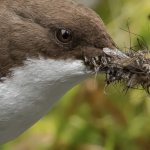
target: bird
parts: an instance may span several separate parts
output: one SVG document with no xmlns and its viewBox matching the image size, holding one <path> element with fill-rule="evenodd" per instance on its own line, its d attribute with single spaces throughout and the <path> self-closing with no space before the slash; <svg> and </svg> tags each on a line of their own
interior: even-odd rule
<svg viewBox="0 0 150 150">
<path fill-rule="evenodd" d="M 3 144 L 14 139 L 20 135 L 45 115 L 69 89 L 81 81 L 92 75 L 94 71 L 90 64 L 86 63 L 86 59 L 97 58 L 101 55 L 102 48 L 108 48 L 113 49 L 117 47 L 115 43 L 107 32 L 104 24 L 101 18 L 92 10 L 83 5 L 71 0 L 1 0 L 0 3 L 0 144 Z"/>
</svg>

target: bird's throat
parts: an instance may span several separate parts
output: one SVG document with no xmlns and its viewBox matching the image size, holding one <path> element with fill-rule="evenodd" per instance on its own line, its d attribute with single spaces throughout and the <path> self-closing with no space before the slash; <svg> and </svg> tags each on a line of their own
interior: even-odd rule
<svg viewBox="0 0 150 150">
<path fill-rule="evenodd" d="M 90 73 L 86 68 L 82 62 L 78 60 L 56 60 L 40 58 L 38 59 L 29 59 L 25 62 L 23 66 L 11 69 L 12 74 L 11 78 L 5 78 L 4 81 L 0 83 L 0 140 L 0 144 L 12 139 L 24 131 L 41 118 L 44 114 L 48 112 L 49 108 L 54 105 L 59 98 L 69 89 L 76 84 L 87 77 Z"/>
</svg>

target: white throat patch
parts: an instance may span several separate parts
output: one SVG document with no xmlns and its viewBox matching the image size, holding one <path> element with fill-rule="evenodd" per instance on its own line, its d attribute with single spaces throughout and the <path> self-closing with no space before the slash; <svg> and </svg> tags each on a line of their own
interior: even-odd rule
<svg viewBox="0 0 150 150">
<path fill-rule="evenodd" d="M 41 118 L 44 114 L 48 112 L 49 108 L 69 89 L 74 85 L 84 79 L 89 75 L 89 71 L 86 71 L 86 68 L 82 62 L 78 60 L 60 60 L 56 61 L 56 60 L 40 58 L 41 59 L 29 59 L 25 61 L 25 65 L 12 70 L 13 74 L 11 78 L 7 78 L 3 83 L 0 83 L 0 143 L 8 142 L 7 141 L 14 138 L 20 134 L 32 125 Z"/>
</svg>

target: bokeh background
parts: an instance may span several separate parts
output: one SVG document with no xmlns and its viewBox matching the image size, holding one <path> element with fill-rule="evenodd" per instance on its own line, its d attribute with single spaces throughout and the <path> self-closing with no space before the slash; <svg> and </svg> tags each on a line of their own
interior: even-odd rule
<svg viewBox="0 0 150 150">
<path fill-rule="evenodd" d="M 49 113 L 36 124 L 15 140 L 9 143 L 0 146 L 0 150 L 150 150 L 150 96 L 141 89 L 135 89 L 129 90 L 126 94 L 124 91 L 124 86 L 120 84 L 114 84 L 105 89 L 104 75 L 101 75 L 96 78 L 94 77 L 76 86 L 67 93 L 55 106 Z M 146 47 L 150 45 L 150 0 L 82 0 L 82 2 L 90 6 L 101 16 L 107 27 L 108 31 L 121 50 L 128 50 L 131 48 L 136 49 L 140 48 L 138 43 L 139 39 L 143 45 L 142 49 L 148 48 Z"/>
</svg>

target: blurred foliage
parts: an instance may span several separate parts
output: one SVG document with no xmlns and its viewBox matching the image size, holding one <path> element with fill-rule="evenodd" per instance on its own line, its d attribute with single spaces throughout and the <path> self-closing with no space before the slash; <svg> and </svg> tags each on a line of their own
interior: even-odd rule
<svg viewBox="0 0 150 150">
<path fill-rule="evenodd" d="M 100 15 L 103 20 L 106 24 L 109 32 L 112 36 L 114 40 L 121 48 L 126 50 L 127 48 L 127 51 L 130 46 L 136 46 L 137 44 L 137 38 L 138 38 L 143 42 L 149 46 L 150 46 L 150 37 L 149 39 L 150 31 L 150 1 L 148 0 L 102 0 L 96 8 L 96 10 Z M 131 39 L 131 43 L 130 45 L 130 41 Z"/>
<path fill-rule="evenodd" d="M 35 125 L 14 141 L 0 146 L 0 150 L 105 150 L 146 150 L 150 149 L 150 98 L 143 90 L 131 90 L 126 94 L 123 90 L 123 85 L 112 85 L 109 87 L 105 88 L 104 83 L 104 77 L 101 76 L 96 79 L 91 79 L 75 87 L 63 97 L 57 105 L 43 118 Z M 137 39 L 139 38 L 143 43 L 145 40 L 148 46 L 150 43 L 150 0 L 101 0 L 95 9 L 100 15 L 104 21 L 110 34 L 122 50 L 126 50 L 137 45 Z"/>
</svg>

